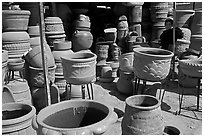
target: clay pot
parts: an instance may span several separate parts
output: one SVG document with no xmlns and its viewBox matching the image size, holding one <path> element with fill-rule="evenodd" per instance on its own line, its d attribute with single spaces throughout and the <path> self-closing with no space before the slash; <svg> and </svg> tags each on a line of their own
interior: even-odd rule
<svg viewBox="0 0 204 137">
<path fill-rule="evenodd" d="M 117 61 L 109 61 L 106 63 L 111 65 L 110 66 L 112 69 L 112 77 L 115 78 L 117 77 L 117 73 L 119 66 L 119 62 Z"/>
<path fill-rule="evenodd" d="M 119 56 L 119 66 L 120 70 L 129 72 L 133 72 L 133 64 L 134 56 L 134 52 L 129 52 L 131 53 L 125 53 Z"/>
<path fill-rule="evenodd" d="M 29 63 L 32 67 L 41 68 L 43 67 L 42 59 L 41 46 L 36 46 L 30 50 L 25 56 L 26 61 L 29 62 Z M 55 66 L 54 58 L 51 51 L 49 47 L 49 44 L 48 46 L 45 42 L 44 45 L 45 46 L 44 49 L 45 57 L 47 64 L 48 67 L 52 67 Z"/>
<path fill-rule="evenodd" d="M 112 69 L 110 65 L 111 64 L 104 64 L 101 69 L 101 77 L 104 78 L 111 78 L 112 76 Z"/>
<path fill-rule="evenodd" d="M 172 58 L 174 54 L 170 51 L 156 48 L 135 48 L 134 50 L 133 48 L 134 54 L 133 69 L 136 76 L 141 79 L 152 81 L 160 81 L 166 78 L 169 73 L 170 69 L 171 59 Z"/>
<path fill-rule="evenodd" d="M 195 13 L 192 18 L 192 24 L 189 26 L 191 26 L 190 29 L 192 31 L 192 35 L 202 35 L 202 10 L 196 10 Z"/>
<path fill-rule="evenodd" d="M 186 24 L 189 19 L 195 12 L 194 10 L 176 10 L 176 18 L 177 26 L 179 27 L 183 27 L 184 25 L 185 24 Z"/>
<path fill-rule="evenodd" d="M 118 118 L 116 113 L 113 110 L 113 109 L 105 104 L 97 102 L 98 101 L 88 100 L 70 100 L 68 101 L 64 101 L 47 107 L 41 110 L 34 120 L 33 121 L 33 126 L 37 132 L 37 134 L 46 135 L 44 134 L 51 135 L 60 135 L 64 134 L 69 135 L 96 135 L 103 134 L 112 124 L 116 122 Z"/>
<path fill-rule="evenodd" d="M 96 43 L 96 48 L 97 62 L 98 65 L 106 64 L 106 59 L 108 58 L 108 54 L 109 44 L 107 42 L 99 41 L 97 42 Z"/>
<path fill-rule="evenodd" d="M 34 107 L 30 105 L 21 103 L 7 103 L 2 105 L 2 134 L 5 135 L 36 135 L 36 134 L 35 130 L 32 127 L 31 122 L 34 116 L 36 111 Z"/>
<path fill-rule="evenodd" d="M 9 83 L 7 85 L 8 89 L 9 88 L 13 95 L 13 97 L 15 101 L 16 102 L 23 103 L 27 104 L 32 105 L 32 101 L 30 91 L 30 86 L 29 88 L 27 80 L 23 79 L 14 79 L 16 80 L 9 81 Z"/>
<path fill-rule="evenodd" d="M 2 85 L 2 104 L 15 102 L 13 95 L 13 94 L 10 89 L 10 88 L 5 85 Z"/>
<path fill-rule="evenodd" d="M 40 35 L 40 31 L 39 33 L 40 29 L 39 31 L 39 26 L 28 26 L 28 33 L 30 37 L 39 37 Z"/>
<path fill-rule="evenodd" d="M 26 73 L 26 77 L 30 87 L 44 87 L 44 77 L 43 68 L 37 68 L 30 66 L 29 67 L 29 68 Z M 48 81 L 50 84 L 50 82 L 54 83 L 55 79 L 55 72 L 56 66 L 52 67 L 49 67 L 48 69 L 48 73 L 47 78 L 48 76 Z"/>
<path fill-rule="evenodd" d="M 86 31 L 82 30 L 82 31 L 77 30 L 73 33 L 72 38 L 72 45 L 73 43 L 72 47 L 74 52 L 78 52 L 77 51 L 89 49 L 92 45 L 93 41 L 93 37 L 90 31 Z"/>
<path fill-rule="evenodd" d="M 104 33 L 105 39 L 105 41 L 113 42 L 114 44 L 116 41 L 117 33 L 117 29 L 115 28 L 108 28 L 104 30 L 105 35 Z"/>
<path fill-rule="evenodd" d="M 202 60 L 179 60 L 179 65 L 181 69 L 181 70 L 183 73 L 184 74 L 188 76 L 195 77 L 200 77 L 198 78 L 202 77 Z"/>
<path fill-rule="evenodd" d="M 46 36 L 46 40 L 51 49 L 54 47 L 54 43 L 65 42 L 66 35 L 64 34 L 57 34 L 53 35 L 48 35 Z"/>
<path fill-rule="evenodd" d="M 202 35 L 191 35 L 191 39 L 190 42 L 191 40 L 190 48 L 198 51 L 202 51 Z"/>
<path fill-rule="evenodd" d="M 133 84 L 132 82 L 134 78 L 134 73 L 130 72 L 128 72 L 120 70 L 119 73 L 120 75 L 118 80 L 116 84 L 117 88 L 118 91 L 123 94 L 128 95 L 132 95 L 133 91 Z"/>
<path fill-rule="evenodd" d="M 23 69 L 25 61 L 24 59 L 10 59 L 8 63 L 8 67 L 10 71 L 21 71 Z"/>
<path fill-rule="evenodd" d="M 31 13 L 29 12 L 31 11 L 25 10 L 2 10 L 2 19 L 3 31 L 25 31 L 27 30 L 29 18 Z"/>
<path fill-rule="evenodd" d="M 162 135 L 164 130 L 164 124 L 163 120 L 160 105 L 161 107 L 161 103 L 156 97 L 148 95 L 135 95 L 129 97 L 125 100 L 126 104 L 125 109 L 125 113 L 123 117 L 121 125 L 122 129 L 122 134 L 125 135 Z"/>
<path fill-rule="evenodd" d="M 31 37 L 29 41 L 31 49 L 32 48 L 33 48 L 37 46 L 41 46 L 41 44 L 40 37 Z"/>
<path fill-rule="evenodd" d="M 39 112 L 39 111 L 47 106 L 48 106 L 48 102 L 47 95 L 46 91 L 44 87 L 39 88 L 35 87 L 32 87 L 31 90 L 32 97 L 33 101 L 33 105 L 36 109 L 37 112 Z M 60 102 L 59 91 L 58 87 L 54 84 L 53 84 L 51 85 L 50 86 L 50 92 L 51 104 L 54 104 Z"/>
<path fill-rule="evenodd" d="M 64 34 L 65 33 L 62 20 L 58 17 L 46 17 L 45 20 L 45 34 L 48 35 L 60 34 Z"/>
<path fill-rule="evenodd" d="M 120 54 L 120 49 L 116 43 L 111 44 L 111 48 L 110 46 L 111 50 L 111 54 L 112 58 L 111 60 L 116 61 L 118 61 L 118 59 L 121 53 Z"/>
<path fill-rule="evenodd" d="M 191 37 L 191 30 L 187 28 L 179 28 L 182 30 L 183 34 L 184 35 L 182 39 L 189 41 L 190 41 Z"/>
<path fill-rule="evenodd" d="M 96 75 L 96 60 L 97 56 L 93 53 L 89 52 L 77 52 L 75 53 L 66 55 L 66 57 L 61 57 L 63 69 L 63 73 L 64 77 L 68 83 L 74 84 L 77 85 L 86 84 L 90 83 L 95 79 Z"/>
<path fill-rule="evenodd" d="M 76 21 L 75 19 L 74 26 L 76 28 L 90 28 L 91 25 L 89 17 L 85 15 L 81 14 L 80 14 L 77 19 Z"/>
</svg>

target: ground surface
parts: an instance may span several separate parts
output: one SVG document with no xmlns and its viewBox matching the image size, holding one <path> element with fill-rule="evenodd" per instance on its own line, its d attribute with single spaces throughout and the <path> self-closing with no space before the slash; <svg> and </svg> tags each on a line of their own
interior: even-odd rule
<svg viewBox="0 0 204 137">
<path fill-rule="evenodd" d="M 202 135 L 202 109 L 199 113 L 199 111 L 194 111 L 196 104 L 196 91 L 198 91 L 194 88 L 186 88 L 184 89 L 185 93 L 184 99 L 182 107 L 184 107 L 185 108 L 181 110 L 181 115 L 175 115 L 175 114 L 178 109 L 178 99 L 179 95 L 177 83 L 176 81 L 170 81 L 167 86 L 162 105 L 161 106 L 164 123 L 165 126 L 173 126 L 179 129 L 182 135 Z M 117 89 L 116 84 L 118 78 L 113 81 L 113 83 L 105 83 L 99 82 L 97 81 L 94 85 L 94 100 L 107 103 L 114 107 L 115 111 L 118 115 L 119 117 L 118 121 L 114 124 L 109 129 L 105 134 L 110 135 L 121 135 L 122 133 L 121 126 L 121 122 L 123 117 L 125 106 L 125 100 L 128 96 L 120 94 Z M 145 94 L 150 94 L 154 95 L 158 91 L 159 85 L 158 83 L 152 83 L 148 82 L 147 85 L 148 89 Z M 200 106 L 202 106 L 202 97 L 200 97 Z"/>
</svg>

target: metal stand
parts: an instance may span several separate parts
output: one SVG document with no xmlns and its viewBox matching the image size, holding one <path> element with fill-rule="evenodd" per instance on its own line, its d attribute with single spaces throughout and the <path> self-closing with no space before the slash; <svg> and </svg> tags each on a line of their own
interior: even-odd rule
<svg viewBox="0 0 204 137">
<path fill-rule="evenodd" d="M 199 97 L 201 89 L 200 90 L 201 85 L 201 81 L 202 77 L 193 77 L 185 75 L 186 76 L 190 78 L 197 79 L 197 106 L 196 110 L 199 111 Z M 181 85 L 179 83 L 178 81 L 178 85 L 179 97 L 179 108 L 177 112 L 175 113 L 179 115 L 181 112 L 182 103 L 184 94 L 182 93 L 184 93 L 184 89 L 182 89 L 180 87 Z M 182 91 L 180 93 L 180 88 Z"/>
<path fill-rule="evenodd" d="M 85 85 L 86 85 L 88 93 L 89 99 L 92 99 L 93 101 L 94 97 L 93 92 L 93 88 L 92 83 L 88 83 L 88 84 L 81 85 L 82 97 L 82 99 L 85 99 Z M 67 93 L 67 98 L 65 99 L 70 100 L 71 98 L 71 91 L 72 87 L 71 89 L 72 85 L 71 83 L 67 83 L 66 81 L 66 89 L 65 89 Z M 68 87 L 70 90 L 70 92 L 68 92 Z M 90 84 L 90 88 L 89 90 L 89 86 Z M 91 90 L 91 94 L 90 96 L 90 92 Z"/>
<path fill-rule="evenodd" d="M 146 86 L 146 83 L 147 81 L 152 82 L 159 82 L 160 84 L 160 88 L 159 99 L 162 103 L 164 97 L 165 91 L 166 85 L 167 87 L 167 82 L 165 82 L 164 90 L 162 94 L 162 82 L 166 80 L 158 81 L 154 81 L 146 80 L 136 77 L 135 78 L 135 90 L 133 90 L 133 95 L 136 93 L 140 93 L 138 92 L 139 90 L 140 80 L 144 81 L 143 82 L 143 86 L 142 89 L 141 94 L 144 94 L 144 90 Z"/>
</svg>

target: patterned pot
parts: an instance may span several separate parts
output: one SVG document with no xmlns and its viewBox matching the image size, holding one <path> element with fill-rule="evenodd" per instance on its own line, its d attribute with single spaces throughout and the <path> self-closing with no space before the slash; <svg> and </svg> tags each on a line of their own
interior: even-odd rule
<svg viewBox="0 0 204 137">
<path fill-rule="evenodd" d="M 133 69 L 136 76 L 141 79 L 152 81 L 160 81 L 166 78 L 169 73 L 170 69 L 171 59 L 172 58 L 174 54 L 170 51 L 156 48 L 136 48 L 132 50 L 134 50 L 134 54 Z"/>
<path fill-rule="evenodd" d="M 3 31 L 25 31 L 27 30 L 30 14 L 31 14 L 30 11 L 26 10 L 2 10 L 2 19 Z"/>
<path fill-rule="evenodd" d="M 93 53 L 89 52 L 76 52 L 76 53 L 65 55 L 67 56 L 61 57 L 63 69 L 63 73 L 64 77 L 68 83 L 74 84 L 76 85 L 87 84 L 91 82 L 95 79 L 96 75 L 96 60 L 97 56 Z"/>
<path fill-rule="evenodd" d="M 107 131 L 110 126 L 117 121 L 118 118 L 116 113 L 114 112 L 112 108 L 103 103 L 100 103 L 96 101 L 90 100 L 70 100 L 68 101 L 64 101 L 47 107 L 41 110 L 37 116 L 33 120 L 33 126 L 39 135 L 98 135 L 102 134 Z"/>
<path fill-rule="evenodd" d="M 35 115 L 36 111 L 34 107 L 30 105 L 21 103 L 7 103 L 2 105 L 2 134 L 5 135 L 36 135 L 36 133 L 34 129 L 32 127 L 32 120 Z"/>
<path fill-rule="evenodd" d="M 98 65 L 106 64 L 106 59 L 108 58 L 108 54 L 109 44 L 106 42 L 97 42 L 96 44 L 96 48 L 97 62 Z"/>
<path fill-rule="evenodd" d="M 58 17 L 46 17 L 45 20 L 45 34 L 48 35 L 59 34 L 63 34 L 65 33 L 62 20 Z"/>
<path fill-rule="evenodd" d="M 184 39 L 177 39 L 176 44 L 175 51 L 175 55 L 176 55 L 180 56 L 181 54 L 182 53 L 186 51 L 186 49 L 188 49 L 190 45 L 190 41 L 188 41 Z"/>
<path fill-rule="evenodd" d="M 125 109 L 125 113 L 123 117 L 121 125 L 122 129 L 122 134 L 125 135 L 162 135 L 163 133 L 164 128 L 164 124 L 161 109 L 161 103 L 156 97 L 148 95 L 136 95 L 128 97 L 125 101 L 126 103 Z"/>
</svg>

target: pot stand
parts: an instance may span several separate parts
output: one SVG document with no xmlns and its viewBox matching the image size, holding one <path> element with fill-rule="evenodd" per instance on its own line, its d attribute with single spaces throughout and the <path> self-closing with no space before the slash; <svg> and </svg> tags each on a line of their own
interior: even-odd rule
<svg viewBox="0 0 204 137">
<path fill-rule="evenodd" d="M 134 96 L 137 92 L 137 95 L 139 93 L 140 94 L 144 94 L 145 92 L 146 83 L 147 81 L 152 82 L 159 82 L 160 84 L 160 88 L 159 99 L 162 103 L 162 101 L 164 97 L 166 87 L 168 82 L 166 82 L 165 79 L 160 81 L 153 81 L 142 79 L 136 76 L 135 79 L 135 88 L 133 90 L 133 94 Z M 143 81 L 143 86 L 141 92 L 139 92 L 140 79 L 141 80 Z M 165 83 L 163 93 L 162 92 L 162 83 L 165 81 Z"/>
<path fill-rule="evenodd" d="M 184 74 L 185 76 L 190 78 L 197 79 L 197 108 L 194 110 L 198 111 L 202 111 L 200 110 L 199 109 L 199 96 L 202 91 L 200 87 L 201 87 L 201 81 L 202 77 L 196 77 L 188 76 Z M 184 87 L 183 86 L 179 84 L 179 83 L 178 81 L 178 85 L 179 97 L 179 107 L 177 111 L 176 110 L 176 114 L 178 114 L 178 116 L 181 112 L 182 104 L 184 93 Z"/>
<path fill-rule="evenodd" d="M 94 99 L 93 94 L 93 88 L 92 83 L 88 83 L 87 85 L 86 83 L 88 94 L 90 100 L 91 98 L 92 96 L 92 101 Z M 71 89 L 72 85 L 71 83 L 67 83 L 66 81 L 66 85 L 65 90 L 67 93 L 67 100 L 70 100 L 71 98 L 71 91 L 72 87 Z M 83 99 L 85 99 L 85 84 L 83 84 L 82 86 L 81 84 L 82 98 Z M 69 94 L 68 92 L 68 88 L 70 88 L 69 92 L 70 90 Z M 91 89 L 89 89 L 89 84 L 90 86 Z M 91 94 L 90 96 L 90 92 L 91 90 Z"/>
</svg>

